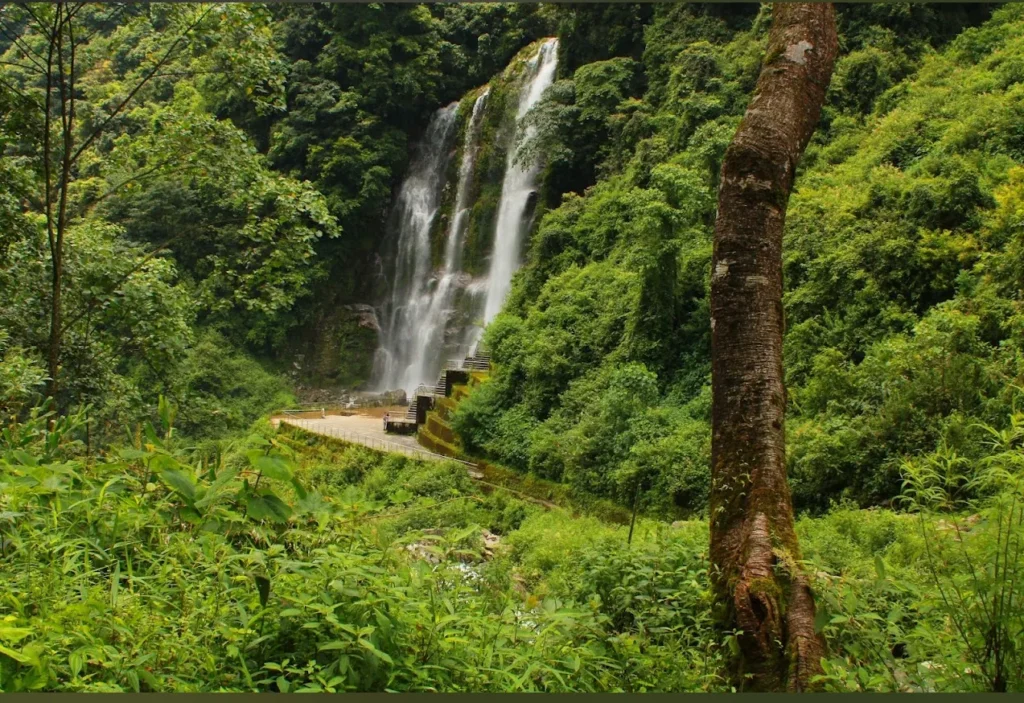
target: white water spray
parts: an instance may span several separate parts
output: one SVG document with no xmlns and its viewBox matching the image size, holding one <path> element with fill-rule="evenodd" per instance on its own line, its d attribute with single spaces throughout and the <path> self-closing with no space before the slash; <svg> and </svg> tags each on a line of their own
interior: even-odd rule
<svg viewBox="0 0 1024 703">
<path fill-rule="evenodd" d="M 512 276 L 520 265 L 523 236 L 528 225 L 525 216 L 530 196 L 535 192 L 539 164 L 518 165 L 515 158 L 518 151 L 534 134 L 535 129 L 530 125 L 524 132 L 523 140 L 513 145 L 509 150 L 498 214 L 488 282 L 487 296 L 484 308 L 484 322 L 488 324 L 501 309 L 510 288 Z M 542 45 L 538 54 L 532 61 L 535 67 L 532 77 L 524 86 L 520 94 L 517 116 L 517 123 L 537 103 L 544 91 L 553 81 L 557 63 L 557 40 L 551 38 Z"/>
<path fill-rule="evenodd" d="M 474 280 L 462 269 L 466 233 L 473 204 L 470 198 L 479 148 L 480 132 L 489 90 L 478 96 L 466 127 L 451 220 L 446 230 L 443 266 L 432 271 L 430 234 L 440 207 L 451 150 L 457 103 L 437 112 L 431 122 L 419 150 L 400 189 L 395 208 L 398 241 L 394 283 L 383 315 L 382 344 L 375 360 L 373 376 L 381 390 L 404 388 L 408 394 L 421 384 L 433 385 L 447 357 L 465 355 L 481 332 L 456 316 L 455 305 L 474 318 L 489 322 L 500 309 L 520 260 L 530 198 L 536 187 L 539 164 L 520 166 L 515 163 L 516 152 L 533 136 L 533 129 L 525 130 L 521 140 L 510 145 L 497 216 L 488 277 Z M 557 39 L 546 40 L 529 61 L 518 98 L 516 121 L 517 125 L 553 81 L 557 58 Z"/>
<path fill-rule="evenodd" d="M 375 360 L 374 376 L 380 379 L 382 387 L 388 389 L 403 388 L 411 392 L 421 381 L 415 357 L 419 352 L 423 321 L 431 303 L 430 231 L 439 210 L 456 117 L 458 102 L 435 112 L 399 192 L 395 208 L 399 235 L 396 254 L 395 277 L 390 300 L 385 314 L 384 343 Z"/>
</svg>

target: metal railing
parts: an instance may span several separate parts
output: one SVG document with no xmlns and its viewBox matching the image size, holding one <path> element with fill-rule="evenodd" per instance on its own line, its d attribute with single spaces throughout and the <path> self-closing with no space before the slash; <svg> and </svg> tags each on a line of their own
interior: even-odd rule
<svg viewBox="0 0 1024 703">
<path fill-rule="evenodd" d="M 308 413 L 318 413 L 322 416 L 326 415 L 326 407 L 311 407 L 309 408 L 294 408 L 281 410 L 279 414 L 290 415 L 294 415 Z"/>
<path fill-rule="evenodd" d="M 458 370 L 462 371 L 469 370 L 490 370 L 490 364 L 489 358 L 482 358 L 471 356 L 460 360 L 448 360 L 445 365 L 444 370 Z"/>
<path fill-rule="evenodd" d="M 376 450 L 403 454 L 411 457 L 437 461 L 452 461 L 474 469 L 478 469 L 475 464 L 414 447 L 335 427 L 325 426 L 312 419 L 290 418 L 282 421 L 307 431 L 365 446 Z"/>
</svg>

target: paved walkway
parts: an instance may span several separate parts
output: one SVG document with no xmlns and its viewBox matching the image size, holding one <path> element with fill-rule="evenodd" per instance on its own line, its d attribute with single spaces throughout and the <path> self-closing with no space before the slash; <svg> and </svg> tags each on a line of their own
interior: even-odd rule
<svg viewBox="0 0 1024 703">
<path fill-rule="evenodd" d="M 470 477 L 486 485 L 514 494 L 525 500 L 553 509 L 559 507 L 554 503 L 496 484 L 483 481 L 484 476 L 474 464 L 430 452 L 418 444 L 413 436 L 388 434 L 383 431 L 383 418 L 364 415 L 330 415 L 326 417 L 309 419 L 281 416 L 271 418 L 271 422 L 275 426 L 282 422 L 301 428 L 307 431 L 332 437 L 359 444 L 382 451 L 393 452 L 420 459 L 438 461 L 457 461 L 465 466 Z"/>
<path fill-rule="evenodd" d="M 430 452 L 418 444 L 414 436 L 384 433 L 382 418 L 365 415 L 329 415 L 323 418 L 307 419 L 288 417 L 276 417 L 272 419 L 273 424 L 284 422 L 308 431 L 364 445 L 374 449 L 399 453 L 409 456 L 430 460 L 455 461 L 451 458 Z"/>
</svg>

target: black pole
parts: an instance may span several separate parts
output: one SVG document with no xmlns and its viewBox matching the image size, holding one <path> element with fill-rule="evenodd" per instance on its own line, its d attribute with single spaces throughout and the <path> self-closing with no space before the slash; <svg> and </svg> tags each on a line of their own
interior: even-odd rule
<svg viewBox="0 0 1024 703">
<path fill-rule="evenodd" d="M 627 545 L 631 545 L 631 540 L 633 535 L 637 512 L 639 495 L 640 493 L 640 481 L 637 480 L 635 489 L 630 527 L 627 541 Z"/>
</svg>

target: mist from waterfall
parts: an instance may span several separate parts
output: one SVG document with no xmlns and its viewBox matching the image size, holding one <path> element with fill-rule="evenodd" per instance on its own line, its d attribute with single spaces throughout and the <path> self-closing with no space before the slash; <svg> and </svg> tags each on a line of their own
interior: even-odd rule
<svg viewBox="0 0 1024 703">
<path fill-rule="evenodd" d="M 415 356 L 420 355 L 423 322 L 432 303 L 432 284 L 430 231 L 439 209 L 458 109 L 458 102 L 437 111 L 432 118 L 398 194 L 393 215 L 397 221 L 398 238 L 391 296 L 385 311 L 382 333 L 384 343 L 379 350 L 374 365 L 374 377 L 381 379 L 381 386 L 388 389 L 401 388 L 411 391 L 422 381 Z"/>
<path fill-rule="evenodd" d="M 433 385 L 446 359 L 465 355 L 480 336 L 479 321 L 489 322 L 502 305 L 520 261 L 530 195 L 535 192 L 539 164 L 516 165 L 515 154 L 532 134 L 532 129 L 511 131 L 521 137 L 509 146 L 487 277 L 474 279 L 463 268 L 463 254 L 473 201 L 473 183 L 480 146 L 480 133 L 490 88 L 477 97 L 465 128 L 452 214 L 444 234 L 443 264 L 434 271 L 431 266 L 431 233 L 443 201 L 459 105 L 453 104 L 434 114 L 399 192 L 393 215 L 398 237 L 391 292 L 383 308 L 382 343 L 375 360 L 373 377 L 379 390 L 403 389 L 410 394 L 421 384 Z M 527 61 L 525 76 L 518 95 L 515 128 L 553 80 L 557 57 L 557 40 L 550 39 Z"/>
</svg>

